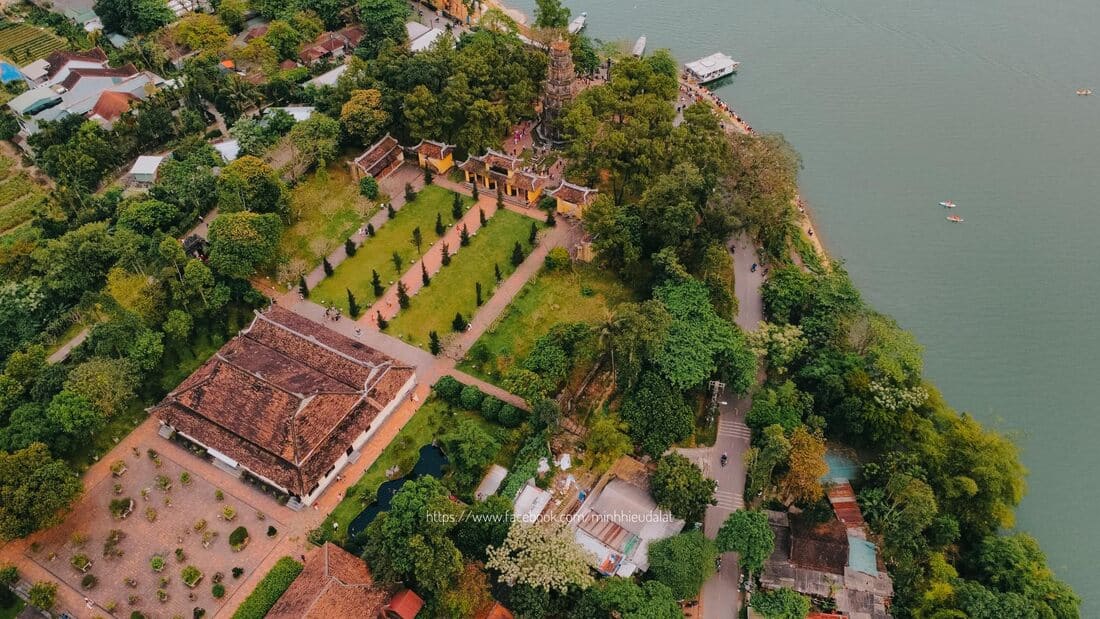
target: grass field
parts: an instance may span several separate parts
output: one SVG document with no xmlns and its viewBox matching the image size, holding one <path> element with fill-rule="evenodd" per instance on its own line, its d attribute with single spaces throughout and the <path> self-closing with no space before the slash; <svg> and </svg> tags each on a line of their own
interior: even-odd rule
<svg viewBox="0 0 1100 619">
<path fill-rule="evenodd" d="M 411 242 L 413 230 L 419 226 L 423 239 L 422 251 L 426 251 L 437 239 L 435 232 L 436 215 L 441 215 L 444 225 L 451 225 L 454 220 L 451 215 L 454 193 L 437 186 L 431 186 L 422 190 L 414 201 L 401 208 L 394 217 L 377 230 L 375 236 L 367 239 L 354 256 L 339 265 L 332 276 L 326 278 L 311 291 L 311 298 L 316 301 L 335 305 L 348 312 L 346 290 L 350 288 L 363 308 L 372 304 L 375 298 L 371 284 L 372 270 L 377 270 L 385 288 L 395 281 L 418 257 L 416 248 Z M 403 258 L 401 271 L 395 269 L 391 257 L 395 250 Z M 464 205 L 468 208 L 472 200 L 464 196 Z"/>
<path fill-rule="evenodd" d="M 499 266 L 503 280 L 515 270 L 510 261 L 514 245 L 518 240 L 527 254 L 533 249 L 527 242 L 533 220 L 527 217 L 508 210 L 499 210 L 471 240 L 469 246 L 461 249 L 450 264 L 434 275 L 430 286 L 421 289 L 411 300 L 410 307 L 400 311 L 390 323 L 387 333 L 419 346 L 426 347 L 429 340 L 429 332 L 435 329 L 441 337 L 451 332 L 451 325 L 456 313 L 461 313 L 468 321 L 477 309 L 475 283 L 480 281 L 483 289 L 482 300 L 489 300 L 496 285 L 494 267 Z"/>
<path fill-rule="evenodd" d="M 311 270 L 319 264 L 322 258 L 340 246 L 377 211 L 377 205 L 359 194 L 357 184 L 351 177 L 345 165 L 334 163 L 328 167 L 324 174 L 312 174 L 301 182 L 291 191 L 290 206 L 294 222 L 284 233 L 280 245 L 281 253 L 289 262 L 288 272 L 294 273 Z"/>
<path fill-rule="evenodd" d="M 48 199 L 43 187 L 34 182 L 26 172 L 14 169 L 12 160 L 6 157 L 0 156 L 0 235 L 4 235 L 24 225 L 34 217 L 35 210 L 46 203 Z"/>
<path fill-rule="evenodd" d="M 26 24 L 5 22 L 0 24 L 0 57 L 6 58 L 18 66 L 24 66 L 29 63 L 47 56 L 54 51 L 65 48 L 67 44 L 65 40 L 45 30 Z"/>
<path fill-rule="evenodd" d="M 491 382 L 496 382 L 514 363 L 526 357 L 536 340 L 547 333 L 555 323 L 584 321 L 594 323 L 603 319 L 610 309 L 621 303 L 635 300 L 632 292 L 611 272 L 602 270 L 590 264 L 577 264 L 572 270 L 550 271 L 544 269 L 521 290 L 499 319 L 477 342 L 458 366 L 462 370 Z"/>
</svg>

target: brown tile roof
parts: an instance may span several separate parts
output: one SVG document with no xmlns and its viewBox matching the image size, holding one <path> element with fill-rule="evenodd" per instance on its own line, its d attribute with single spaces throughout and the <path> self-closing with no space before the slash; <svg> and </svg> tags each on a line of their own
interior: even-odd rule
<svg viewBox="0 0 1100 619">
<path fill-rule="evenodd" d="M 805 522 L 805 518 L 791 517 L 791 541 L 790 560 L 794 566 L 842 575 L 848 562 L 849 548 L 846 528 L 840 521 L 833 519 L 821 524 L 813 524 Z"/>
<path fill-rule="evenodd" d="M 67 90 L 71 90 L 83 77 L 129 77 L 139 74 L 137 69 L 131 62 L 119 68 L 72 68 L 64 80 L 59 84 Z"/>
<path fill-rule="evenodd" d="M 266 615 L 267 619 L 324 619 L 360 617 L 364 619 L 372 619 L 378 615 L 389 597 L 385 590 L 375 584 L 369 569 L 365 562 L 330 542 L 311 551 L 306 557 L 304 569 Z"/>
<path fill-rule="evenodd" d="M 107 91 L 101 94 L 98 100 L 92 110 L 92 114 L 106 120 L 113 121 L 129 110 L 132 103 L 139 100 L 134 95 L 124 92 Z"/>
<path fill-rule="evenodd" d="M 299 66 L 298 63 L 290 59 L 286 59 L 279 64 L 279 68 L 282 70 L 291 70 L 296 68 Z"/>
<path fill-rule="evenodd" d="M 361 433 L 367 430 L 378 413 L 394 400 L 400 390 L 414 375 L 413 368 L 401 366 L 385 355 L 277 306 L 258 314 L 254 321 L 151 410 L 162 421 L 298 495 L 305 495 Z"/>
<path fill-rule="evenodd" d="M 346 49 L 354 46 L 345 35 L 340 32 L 325 32 L 320 35 L 300 52 L 299 57 L 306 62 L 312 62 L 321 58 L 338 50 Z"/>
<path fill-rule="evenodd" d="M 395 155 L 400 152 L 400 143 L 389 133 L 353 161 L 365 174 L 375 176 L 387 166 Z"/>
<path fill-rule="evenodd" d="M 505 169 L 514 171 L 522 168 L 522 160 L 492 149 L 488 149 L 485 155 L 481 158 L 485 164 L 492 168 Z"/>
<path fill-rule="evenodd" d="M 91 62 L 108 62 L 108 57 L 102 49 L 97 47 L 83 52 L 61 51 L 55 51 L 45 58 L 49 66 L 47 73 L 47 78 L 51 78 L 55 75 L 69 62 L 75 60 L 81 60 Z"/>
<path fill-rule="evenodd" d="M 547 193 L 552 196 L 573 204 L 579 204 L 588 205 L 594 200 L 597 194 L 597 190 L 562 181 L 561 185 Z"/>
<path fill-rule="evenodd" d="M 437 159 L 441 159 L 452 153 L 455 147 L 439 142 L 428 140 L 422 140 L 420 143 L 413 147 L 413 151 L 428 158 Z"/>
<path fill-rule="evenodd" d="M 386 613 L 388 617 L 392 617 L 396 619 L 414 619 L 425 603 L 416 593 L 409 589 L 405 589 L 394 595 L 392 600 L 386 607 Z"/>
<path fill-rule="evenodd" d="M 251 28 L 247 31 L 244 37 L 244 41 L 247 42 L 265 35 L 269 29 L 269 25 L 263 23 L 262 25 L 258 25 Z"/>
<path fill-rule="evenodd" d="M 348 26 L 338 31 L 338 34 L 344 37 L 350 47 L 356 47 L 365 36 L 364 30 L 358 26 Z"/>
<path fill-rule="evenodd" d="M 514 175 L 510 182 L 513 186 L 526 191 L 534 191 L 542 188 L 548 183 L 548 178 L 544 176 L 528 172 L 522 172 Z"/>
</svg>

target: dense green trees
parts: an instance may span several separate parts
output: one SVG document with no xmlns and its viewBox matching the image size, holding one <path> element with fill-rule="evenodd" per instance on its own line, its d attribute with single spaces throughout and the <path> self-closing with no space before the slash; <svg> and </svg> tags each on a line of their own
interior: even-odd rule
<svg viewBox="0 0 1100 619">
<path fill-rule="evenodd" d="M 586 590 L 571 616 L 584 619 L 602 619 L 606 617 L 621 617 L 625 619 L 677 619 L 683 617 L 683 612 L 669 587 L 655 580 L 649 580 L 639 585 L 632 579 L 617 577 L 611 577 Z"/>
<path fill-rule="evenodd" d="M 24 536 L 40 528 L 57 523 L 64 512 L 82 491 L 82 485 L 78 477 L 61 461 L 52 459 L 45 445 L 41 443 L 35 443 L 25 448 L 9 453 L 0 451 L 0 528 L 0 538 L 7 540 Z"/>
<path fill-rule="evenodd" d="M 243 211 L 252 211 L 258 213 L 273 213 L 285 218 L 289 215 L 287 189 L 276 173 L 268 164 L 256 157 L 244 156 L 233 161 L 222 170 L 217 182 L 218 205 L 223 212 L 232 213 Z"/>
<path fill-rule="evenodd" d="M 149 33 L 171 22 L 176 17 L 164 0 L 96 0 L 93 9 L 100 18 L 105 29 L 109 32 L 117 32 L 130 36 Z"/>
<path fill-rule="evenodd" d="M 652 495 L 659 506 L 669 511 L 675 517 L 689 522 L 701 522 L 706 506 L 716 504 L 714 494 L 718 484 L 715 480 L 705 477 L 699 467 L 680 454 L 673 453 L 662 456 L 658 461 L 656 469 L 652 475 L 650 482 Z"/>
<path fill-rule="evenodd" d="M 716 544 L 719 552 L 738 552 L 740 568 L 759 575 L 765 562 L 774 549 L 774 534 L 769 525 L 767 515 L 760 511 L 740 510 L 731 513 L 721 527 L 716 538 Z"/>
<path fill-rule="evenodd" d="M 411 14 L 411 10 L 408 4 L 400 0 L 358 0 L 358 4 L 360 20 L 366 32 L 358 51 L 368 58 L 376 57 L 387 42 L 398 45 L 405 42 L 407 38 L 405 23 Z"/>
<path fill-rule="evenodd" d="M 365 530 L 365 548 L 363 556 L 377 577 L 389 582 L 412 580 L 427 591 L 438 592 L 443 591 L 462 568 L 461 554 L 447 534 L 455 527 L 461 507 L 449 500 L 449 493 L 436 478 L 425 476 L 405 484 L 394 496 L 388 512 L 383 512 Z"/>
<path fill-rule="evenodd" d="M 471 420 L 463 419 L 449 432 L 440 437 L 440 441 L 452 464 L 453 475 L 459 488 L 472 489 L 480 479 L 485 468 L 490 464 L 500 448 L 500 444 L 479 425 Z"/>
<path fill-rule="evenodd" d="M 510 585 L 523 585 L 549 592 L 565 593 L 572 588 L 585 589 L 595 581 L 590 573 L 588 553 L 575 543 L 572 530 L 561 524 L 556 525 L 534 524 L 517 521 L 512 524 L 503 545 L 489 549 L 486 567 L 499 573 L 500 580 Z"/>
<path fill-rule="evenodd" d="M 650 565 L 647 575 L 670 588 L 676 599 L 689 599 L 695 597 L 701 589 L 704 582 L 714 573 L 717 550 L 714 542 L 705 537 L 701 531 L 695 530 L 655 542 L 650 545 L 648 557 Z"/>
<path fill-rule="evenodd" d="M 808 614 L 811 607 L 809 598 L 789 588 L 784 587 L 776 590 L 764 591 L 754 594 L 751 603 L 751 608 L 767 619 L 804 619 Z"/>
<path fill-rule="evenodd" d="M 210 225 L 209 231 L 210 247 L 210 266 L 217 272 L 231 278 L 246 279 L 259 269 L 271 266 L 277 255 L 277 249 L 282 227 L 278 217 L 273 214 L 259 214 L 250 212 L 220 214 Z"/>
</svg>

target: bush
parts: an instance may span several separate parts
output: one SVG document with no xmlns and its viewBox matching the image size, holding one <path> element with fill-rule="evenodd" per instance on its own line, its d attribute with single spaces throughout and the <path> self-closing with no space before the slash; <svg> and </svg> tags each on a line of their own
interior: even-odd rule
<svg viewBox="0 0 1100 619">
<path fill-rule="evenodd" d="M 0 585 L 10 585 L 15 583 L 19 579 L 18 571 L 15 565 L 9 564 L 0 565 Z"/>
<path fill-rule="evenodd" d="M 359 191 L 361 195 L 371 200 L 376 200 L 379 195 L 379 187 L 376 179 L 371 176 L 366 176 L 359 180 Z"/>
<path fill-rule="evenodd" d="M 481 405 L 481 412 L 485 419 L 492 421 L 498 421 L 501 409 L 504 403 L 500 400 L 491 396 L 485 396 Z"/>
<path fill-rule="evenodd" d="M 464 386 L 461 382 L 450 376 L 443 376 L 434 384 L 433 389 L 437 395 L 446 402 L 457 406 L 461 400 L 461 396 Z"/>
<path fill-rule="evenodd" d="M 571 261 L 567 248 L 562 247 L 555 247 L 548 252 L 544 262 L 547 269 L 552 270 L 558 270 L 566 268 L 570 265 Z"/>
<path fill-rule="evenodd" d="M 276 536 L 278 532 L 276 528 L 277 527 L 271 526 L 269 525 L 267 529 L 267 536 L 270 537 L 274 537 Z"/>
<path fill-rule="evenodd" d="M 472 386 L 467 386 L 462 389 L 460 403 L 462 408 L 470 410 L 480 410 L 485 396 L 480 390 Z"/>
<path fill-rule="evenodd" d="M 282 557 L 264 577 L 241 604 L 233 615 L 231 619 L 262 619 L 302 571 L 303 565 L 289 557 Z"/>
<path fill-rule="evenodd" d="M 212 586 L 212 595 L 215 599 L 219 599 L 225 596 L 226 590 L 224 585 L 220 583 L 217 583 Z"/>
<path fill-rule="evenodd" d="M 500 409 L 497 420 L 502 425 L 508 428 L 513 428 L 517 427 L 523 423 L 527 416 L 524 411 L 510 404 L 503 404 Z"/>
<path fill-rule="evenodd" d="M 98 579 L 94 575 L 90 574 L 86 574 L 82 579 L 81 583 L 81 587 L 86 590 L 90 590 L 94 588 L 98 583 Z"/>
<path fill-rule="evenodd" d="M 244 547 L 247 543 L 249 539 L 249 535 L 247 530 L 244 526 L 239 526 L 230 533 L 228 540 L 230 545 L 234 550 L 238 550 Z"/>
</svg>

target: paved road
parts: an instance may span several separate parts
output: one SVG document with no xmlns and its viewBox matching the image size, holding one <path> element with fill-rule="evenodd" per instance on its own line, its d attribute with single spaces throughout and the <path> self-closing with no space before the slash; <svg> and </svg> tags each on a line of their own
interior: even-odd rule
<svg viewBox="0 0 1100 619">
<path fill-rule="evenodd" d="M 732 512 L 744 507 L 743 497 L 746 475 L 743 456 L 749 447 L 750 432 L 743 419 L 751 404 L 751 397 L 738 398 L 724 390 L 720 397 L 717 439 L 713 448 L 693 450 L 687 455 L 699 464 L 706 474 L 718 481 L 716 496 L 718 504 L 707 509 L 704 522 L 704 531 L 709 537 L 714 538 L 722 524 Z M 761 268 L 752 273 L 751 265 L 759 260 L 750 238 L 742 234 L 734 238 L 735 293 L 740 304 L 736 323 L 744 330 L 754 330 L 763 319 L 761 289 L 763 278 Z M 722 556 L 722 570 L 704 585 L 701 595 L 703 619 L 728 619 L 736 617 L 740 604 L 739 578 L 740 570 L 734 552 Z M 722 453 L 728 453 L 727 467 L 719 466 Z"/>
</svg>

